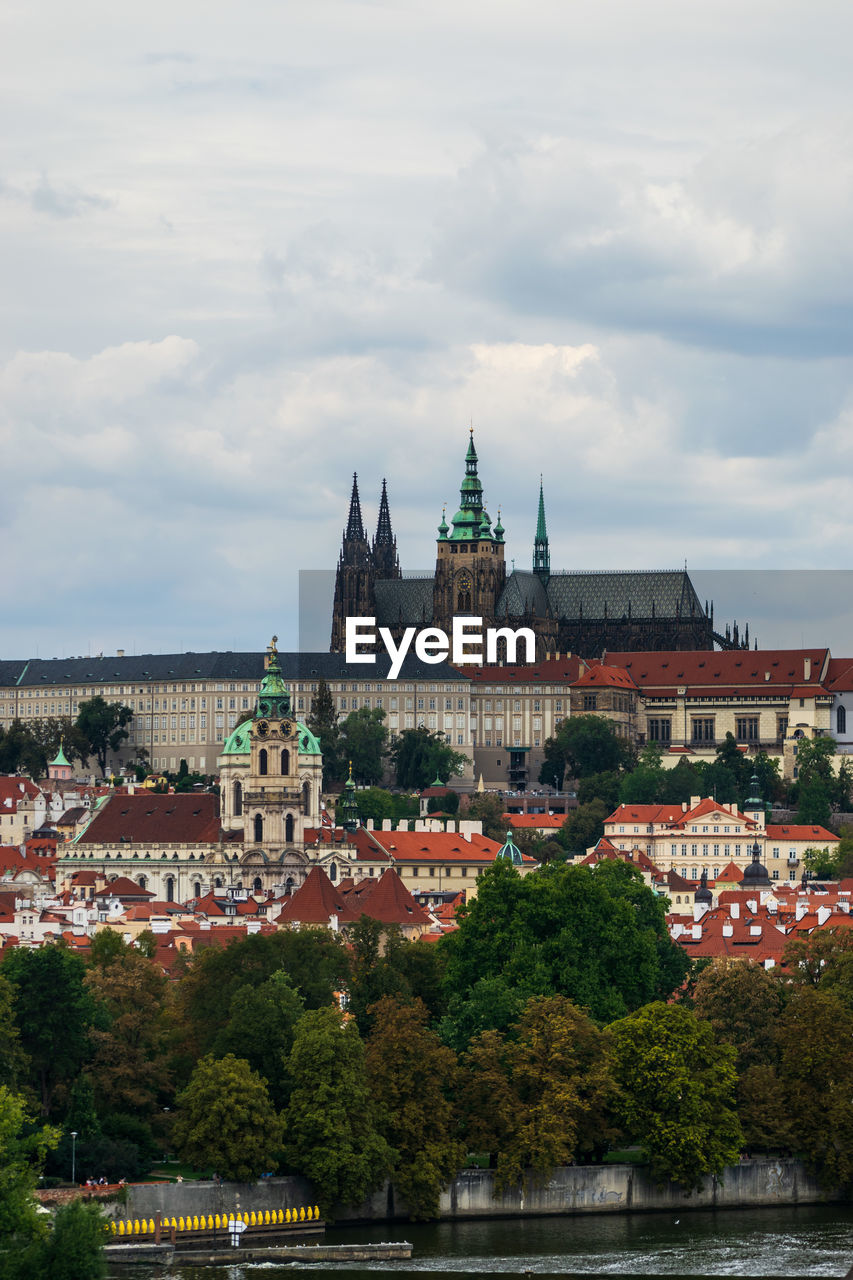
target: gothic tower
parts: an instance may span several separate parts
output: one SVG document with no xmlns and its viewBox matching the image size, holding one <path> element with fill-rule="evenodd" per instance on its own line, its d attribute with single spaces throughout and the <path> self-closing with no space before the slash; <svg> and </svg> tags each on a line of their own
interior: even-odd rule
<svg viewBox="0 0 853 1280">
<path fill-rule="evenodd" d="M 375 579 L 393 579 L 402 577 L 397 550 L 396 541 L 392 531 L 385 478 L 383 480 L 376 534 L 372 542 L 372 556 Z"/>
<path fill-rule="evenodd" d="M 357 482 L 357 474 L 354 473 L 351 499 L 347 526 L 343 533 L 342 544 L 336 575 L 331 642 L 331 651 L 342 652 L 345 648 L 345 623 L 348 616 L 371 616 L 373 612 L 373 560 L 370 547 L 364 531 Z M 387 529 L 390 535 L 390 518 Z"/>
<path fill-rule="evenodd" d="M 538 575 L 545 587 L 550 576 L 550 557 L 545 514 L 542 479 L 540 476 L 540 489 L 537 525 L 534 543 L 533 566 L 533 572 Z"/>
<path fill-rule="evenodd" d="M 464 476 L 460 490 L 460 506 L 449 527 L 443 514 L 438 530 L 436 569 L 433 597 L 433 624 L 450 632 L 454 615 L 471 615 L 482 617 L 485 625 L 495 618 L 497 602 L 505 583 L 504 532 L 499 516 L 494 529 L 484 505 L 482 487 L 478 474 L 478 460 L 471 429 Z"/>
</svg>

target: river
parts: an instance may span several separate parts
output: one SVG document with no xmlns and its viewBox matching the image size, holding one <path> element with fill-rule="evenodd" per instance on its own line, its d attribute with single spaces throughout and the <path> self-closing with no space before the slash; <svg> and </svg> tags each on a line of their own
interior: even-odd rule
<svg viewBox="0 0 853 1280">
<path fill-rule="evenodd" d="M 316 1278 L 346 1275 L 349 1280 L 373 1280 L 427 1273 L 437 1277 L 531 1275 L 538 1277 L 605 1276 L 620 1280 L 643 1276 L 665 1276 L 669 1280 L 704 1277 L 845 1277 L 853 1264 L 853 1206 L 810 1207 L 708 1212 L 597 1215 L 328 1229 L 325 1242 L 409 1240 L 414 1248 L 412 1260 L 387 1264 L 283 1265 L 275 1263 L 240 1264 L 233 1253 L 221 1267 L 177 1266 L 169 1272 L 147 1268 L 133 1268 L 132 1280 L 285 1280 L 299 1269 Z M 123 1269 L 113 1272 L 110 1280 L 131 1280 L 130 1271 Z"/>
</svg>

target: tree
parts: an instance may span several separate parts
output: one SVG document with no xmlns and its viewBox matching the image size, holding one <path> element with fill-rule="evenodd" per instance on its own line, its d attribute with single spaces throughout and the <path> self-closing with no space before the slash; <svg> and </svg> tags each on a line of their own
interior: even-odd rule
<svg viewBox="0 0 853 1280">
<path fill-rule="evenodd" d="M 30 1075 L 30 1063 L 22 1047 L 20 1033 L 15 1016 L 15 1000 L 17 989 L 4 973 L 0 973 L 0 1085 L 4 1085 L 16 1092 L 20 1092 L 25 1087 Z"/>
<path fill-rule="evenodd" d="M 559 843 L 571 854 L 583 854 L 604 835 L 604 821 L 613 810 L 601 799 L 594 799 L 590 803 L 579 805 L 577 809 L 569 813 L 557 836 Z"/>
<path fill-rule="evenodd" d="M 367 1043 L 366 1056 L 371 1094 L 378 1109 L 380 1131 L 395 1153 L 393 1177 L 395 1185 L 404 1198 L 412 1220 L 438 1217 L 440 1188 L 456 1174 L 464 1159 L 463 1145 L 455 1138 L 451 1097 L 457 1074 L 456 1057 L 427 1026 L 427 1010 L 420 1000 L 406 1006 L 386 996 L 372 1009 L 373 1027 Z"/>
<path fill-rule="evenodd" d="M 282 1120 L 273 1107 L 265 1081 L 252 1070 L 246 1060 L 229 1054 L 219 1060 L 207 1055 L 197 1066 L 186 1089 L 179 1094 L 173 1136 L 176 1149 L 183 1159 L 198 1168 L 213 1168 L 228 1180 L 248 1182 L 277 1166 L 284 1135 Z"/>
<path fill-rule="evenodd" d="M 577 788 L 577 796 L 579 805 L 586 805 L 593 801 L 598 800 L 604 804 L 609 815 L 617 806 L 619 801 L 620 782 L 622 775 L 616 770 L 608 772 L 593 774 L 581 779 Z"/>
<path fill-rule="evenodd" d="M 304 1012 L 304 1002 L 283 970 L 279 970 L 259 986 L 247 985 L 238 988 L 231 999 L 229 1020 L 214 1039 L 214 1052 L 217 1057 L 232 1053 L 246 1058 L 253 1070 L 266 1079 L 272 1102 L 279 1111 L 287 1104 L 291 1084 L 286 1064 L 293 1045 L 296 1028 Z"/>
<path fill-rule="evenodd" d="M 441 1040 L 459 1053 L 464 1053 L 474 1039 L 489 1031 L 505 1032 L 517 1020 L 526 1001 L 525 993 L 509 984 L 503 976 L 479 979 L 466 993 L 454 993 L 448 1002 L 447 1012 L 438 1025 L 438 1030 Z"/>
<path fill-rule="evenodd" d="M 362 707 L 348 715 L 341 726 L 340 747 L 343 756 L 352 765 L 353 777 L 357 783 L 376 786 L 381 780 L 384 772 L 384 758 L 387 750 L 388 732 L 384 725 L 385 713 L 384 709 Z"/>
<path fill-rule="evenodd" d="M 507 829 L 507 821 L 503 799 L 498 795 L 487 792 L 481 792 L 474 795 L 471 799 L 466 816 L 470 819 L 482 821 L 483 834 L 488 838 L 504 842 Z"/>
<path fill-rule="evenodd" d="M 321 748 L 323 764 L 323 786 L 326 790 L 332 783 L 342 781 L 346 773 L 340 749 L 340 733 L 336 708 L 327 682 L 322 679 L 318 682 L 316 694 L 312 700 L 310 714 L 306 721 L 306 726 L 318 738 Z"/>
<path fill-rule="evenodd" d="M 463 1062 L 463 1082 L 459 1094 L 469 1145 L 475 1150 L 489 1150 L 496 1170 L 496 1190 L 520 1184 L 528 1173 L 541 1180 L 557 1167 L 606 1148 L 612 1129 L 607 1114 L 614 1090 L 607 1033 L 599 1031 L 588 1017 L 564 996 L 529 1000 L 510 1036 L 487 1030 L 473 1041 Z"/>
<path fill-rule="evenodd" d="M 133 947 L 127 946 L 108 963 L 95 965 L 86 977 L 87 985 L 102 1013 L 102 1025 L 92 1028 L 90 1035 L 94 1051 L 89 1069 L 101 1111 L 127 1113 L 148 1120 L 155 1111 L 159 1095 L 168 1090 L 170 1081 L 166 1038 L 167 1030 L 163 1014 L 167 982 L 159 966 Z"/>
<path fill-rule="evenodd" d="M 476 898 L 459 909 L 459 930 L 442 938 L 438 945 L 447 953 L 446 990 L 450 1001 L 455 996 L 465 998 L 479 980 L 498 977 L 527 996 L 563 994 L 588 1011 L 596 1021 L 606 1022 L 655 999 L 666 998 L 681 982 L 690 963 L 680 948 L 670 940 L 663 901 L 647 888 L 636 870 L 620 862 L 604 862 L 595 867 L 550 864 L 535 874 L 522 877 L 502 859 L 480 877 Z"/>
<path fill-rule="evenodd" d="M 67 1090 L 89 1053 L 89 1033 L 95 1010 L 94 1002 L 85 985 L 85 966 L 82 959 L 62 944 L 36 949 L 15 948 L 4 960 L 4 975 L 16 986 L 15 1006 L 22 1050 L 29 1056 L 43 1116 L 51 1114 L 57 1104 L 63 1107 L 67 1097 Z"/>
<path fill-rule="evenodd" d="M 24 1099 L 4 1086 L 0 1086 L 0 1274 L 25 1277 L 39 1274 L 34 1264 L 38 1256 L 37 1250 L 46 1233 L 44 1225 L 39 1216 L 33 1194 L 36 1184 L 39 1166 L 48 1150 L 57 1144 L 59 1131 L 47 1126 L 33 1130 Z"/>
<path fill-rule="evenodd" d="M 849 1189 L 853 1182 L 853 1102 L 849 1083 L 853 1075 L 853 1011 L 831 991 L 804 987 L 795 992 L 779 1023 L 778 1040 L 781 1056 L 779 1074 L 782 1082 L 796 1150 L 802 1153 L 810 1169 L 815 1172 L 826 1189 Z"/>
<path fill-rule="evenodd" d="M 743 1139 L 735 1108 L 735 1050 L 729 1045 L 715 1043 L 713 1029 L 682 1005 L 667 1005 L 657 1001 L 613 1024 L 615 1074 L 620 1090 L 616 1111 L 631 1138 L 640 1142 L 658 1182 L 675 1181 L 687 1189 L 699 1189 L 705 1176 L 719 1173 L 738 1157 Z"/>
<path fill-rule="evenodd" d="M 808 870 L 812 878 L 822 880 L 838 878 L 840 863 L 839 849 L 818 848 L 810 847 L 804 851 L 802 860 L 804 868 Z"/>
<path fill-rule="evenodd" d="M 75 727 L 81 737 L 85 752 L 95 756 L 102 774 L 105 778 L 108 753 L 117 751 L 130 734 L 125 727 L 133 718 L 132 709 L 120 703 L 108 703 L 103 696 L 97 695 L 80 703 Z"/>
<path fill-rule="evenodd" d="M 285 1157 L 289 1166 L 312 1181 L 325 1218 L 336 1204 L 357 1205 L 392 1171 L 392 1151 L 378 1130 L 375 1105 L 369 1092 L 364 1046 L 355 1023 L 344 1023 L 337 1007 L 308 1012 L 298 1024 L 286 1069 L 293 1085 L 287 1110 Z"/>
<path fill-rule="evenodd" d="M 431 785 L 437 777 L 446 782 L 453 776 L 460 774 L 468 761 L 468 757 L 452 749 L 441 732 L 431 732 L 423 725 L 416 728 L 404 730 L 391 741 L 389 756 L 398 787 L 421 790 Z"/>
<path fill-rule="evenodd" d="M 611 721 L 603 716 L 585 714 L 564 718 L 553 737 L 546 739 L 544 751 L 546 763 L 542 771 L 548 770 L 552 778 L 560 780 L 554 785 L 561 786 L 564 774 L 578 779 L 606 772 L 618 771 L 631 761 L 631 750 L 626 741 L 618 736 Z M 546 780 L 540 774 L 540 781 Z"/>
<path fill-rule="evenodd" d="M 847 928 L 820 928 L 813 930 L 806 938 L 790 940 L 785 949 L 782 962 L 794 988 L 817 988 L 831 993 L 853 1011 L 853 932 Z"/>
<path fill-rule="evenodd" d="M 457 813 L 459 808 L 459 793 L 452 791 L 448 791 L 443 795 L 434 795 L 429 797 L 427 805 L 427 814 L 439 813 L 443 813 L 452 815 Z"/>
<path fill-rule="evenodd" d="M 105 1240 L 105 1224 L 98 1204 L 75 1200 L 57 1209 L 52 1231 L 43 1249 L 40 1273 L 51 1280 L 99 1280 L 106 1275 L 106 1262 L 103 1251 Z"/>
<path fill-rule="evenodd" d="M 785 990 L 779 978 L 755 962 L 722 958 L 714 961 L 698 976 L 693 989 L 692 1007 L 697 1016 L 710 1024 L 718 1041 L 729 1043 L 736 1050 L 736 1069 L 740 1075 L 750 1066 L 771 1062 L 775 1053 L 774 1039 L 777 1023 L 785 1004 Z"/>
</svg>

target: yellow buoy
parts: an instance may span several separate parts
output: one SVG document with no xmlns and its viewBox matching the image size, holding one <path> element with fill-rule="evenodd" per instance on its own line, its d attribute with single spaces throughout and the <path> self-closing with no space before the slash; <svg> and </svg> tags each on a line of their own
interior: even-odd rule
<svg viewBox="0 0 853 1280">
<path fill-rule="evenodd" d="M 264 1225 L 270 1225 L 270 1214 L 268 1209 L 264 1214 Z"/>
<path fill-rule="evenodd" d="M 306 1216 L 304 1206 L 300 1208 L 299 1217 L 300 1221 L 304 1221 Z"/>
<path fill-rule="evenodd" d="M 221 1226 L 220 1214 L 216 1213 L 214 1220 L 214 1228 L 218 1230 Z"/>
<path fill-rule="evenodd" d="M 309 1206 L 307 1209 L 306 1216 L 307 1220 L 311 1220 L 313 1215 L 312 1212 L 312 1208 Z"/>
<path fill-rule="evenodd" d="M 178 1224 L 178 1230 L 183 1231 L 185 1230 L 185 1221 L 183 1217 L 184 1216 L 180 1216 Z"/>
<path fill-rule="evenodd" d="M 147 1228 L 148 1233 L 154 1234 L 156 1230 L 155 1222 L 154 1222 L 153 1218 L 149 1220 Z"/>
<path fill-rule="evenodd" d="M 133 1220 L 133 1234 L 138 1235 L 140 1232 L 140 1224 L 139 1220 Z"/>
<path fill-rule="evenodd" d="M 195 1231 L 199 1229 L 199 1220 L 197 1215 L 194 1215 L 192 1222 L 192 1227 Z"/>
<path fill-rule="evenodd" d="M 284 1219 L 284 1212 L 279 1208 L 277 1215 L 277 1220 L 279 1224 L 283 1223 Z"/>
<path fill-rule="evenodd" d="M 315 1220 L 319 1220 L 319 1208 L 316 1204 L 314 1207 L 314 1218 Z"/>
<path fill-rule="evenodd" d="M 120 1220 L 118 1226 L 118 1235 L 125 1235 L 125 1225 L 123 1220 Z"/>
<path fill-rule="evenodd" d="M 287 1207 L 285 1215 L 285 1219 L 286 1223 L 291 1223 L 291 1211 L 289 1207 Z"/>
</svg>

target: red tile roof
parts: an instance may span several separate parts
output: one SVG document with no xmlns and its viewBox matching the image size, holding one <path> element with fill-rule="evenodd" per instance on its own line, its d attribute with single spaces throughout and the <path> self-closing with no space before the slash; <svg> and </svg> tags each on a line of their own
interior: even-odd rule
<svg viewBox="0 0 853 1280">
<path fill-rule="evenodd" d="M 573 684 L 573 688 L 587 688 L 614 687 L 636 691 L 636 685 L 626 668 L 612 665 L 596 663 L 583 672 Z"/>
<path fill-rule="evenodd" d="M 647 692 L 667 690 L 674 692 L 678 687 L 709 688 L 719 692 L 733 693 L 746 687 L 777 697 L 781 694 L 792 697 L 792 689 L 805 685 L 811 696 L 820 692 L 821 677 L 828 665 L 829 651 L 825 647 L 799 650 L 674 651 L 633 653 L 627 652 L 607 652 L 606 662 L 626 668 L 637 685 Z M 810 674 L 806 680 L 805 671 L 807 659 L 810 666 Z"/>
<path fill-rule="evenodd" d="M 339 924 L 353 923 L 359 918 L 360 912 L 356 914 L 322 868 L 315 865 L 299 888 L 286 903 L 276 918 L 276 923 L 317 924 L 328 925 L 332 916 L 336 916 Z"/>
<path fill-rule="evenodd" d="M 430 916 L 415 900 L 393 868 L 389 868 L 377 879 L 363 881 L 346 893 L 342 883 L 341 888 L 344 897 L 352 903 L 352 908 L 382 923 L 427 927 L 430 923 Z"/>
<path fill-rule="evenodd" d="M 532 683 L 540 681 L 552 683 L 574 682 L 578 678 L 581 668 L 581 661 L 577 655 L 572 654 L 562 657 L 547 659 L 530 665 L 520 664 L 509 666 L 495 665 L 469 666 L 459 667 L 461 673 L 475 682 L 492 684 L 525 682 Z"/>
<path fill-rule="evenodd" d="M 132 898 L 147 900 L 154 899 L 156 895 L 152 892 L 144 889 L 138 884 L 124 876 L 118 876 L 106 883 L 105 887 L 97 891 L 94 897 L 99 898 L 115 897 L 119 899 Z"/>
<path fill-rule="evenodd" d="M 501 816 L 503 821 L 513 828 L 519 830 L 532 830 L 541 829 L 560 830 L 566 821 L 566 814 L 512 814 L 506 813 Z"/>
<path fill-rule="evenodd" d="M 768 838 L 775 839 L 810 840 L 814 839 L 823 842 L 838 843 L 841 838 L 824 827 L 819 825 L 786 825 L 768 824 L 766 830 Z"/>
<path fill-rule="evenodd" d="M 431 863 L 443 864 L 492 863 L 503 844 L 478 834 L 472 834 L 470 840 L 457 833 L 439 832 L 375 832 L 363 832 L 395 862 L 429 865 Z M 537 860 L 523 853 L 523 862 L 533 867 Z"/>
<path fill-rule="evenodd" d="M 86 845 L 126 842 L 134 844 L 183 843 L 194 844 L 218 842 L 220 834 L 217 797 L 212 794 L 162 794 L 150 793 L 113 796 L 100 810 L 86 829 L 78 843 Z"/>
</svg>

